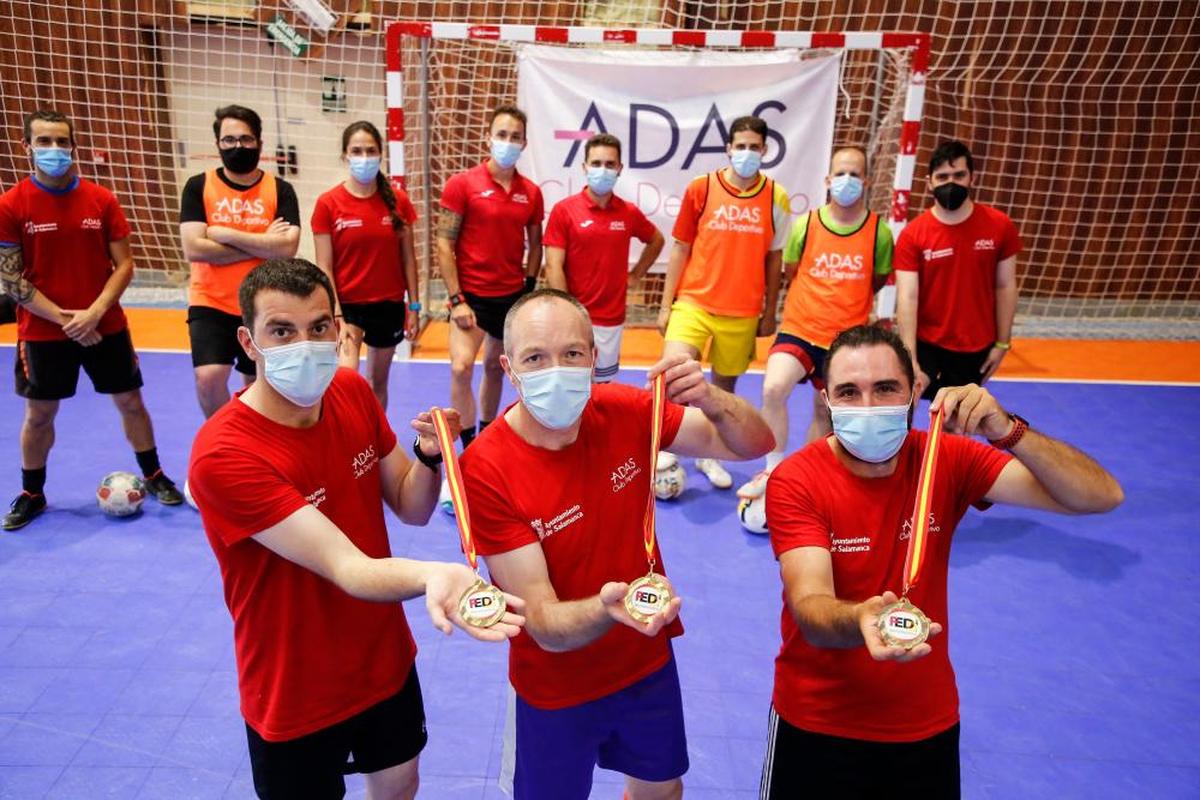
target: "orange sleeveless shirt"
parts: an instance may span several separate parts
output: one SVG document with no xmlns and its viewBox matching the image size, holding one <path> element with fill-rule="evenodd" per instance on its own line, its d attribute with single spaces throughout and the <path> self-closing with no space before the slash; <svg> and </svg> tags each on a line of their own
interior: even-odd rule
<svg viewBox="0 0 1200 800">
<path fill-rule="evenodd" d="M 760 317 L 765 293 L 765 260 L 774 237 L 775 182 L 764 176 L 758 187 L 749 194 L 740 194 L 726 184 L 717 171 L 708 175 L 706 197 L 698 219 L 689 259 L 683 270 L 676 296 L 716 315 L 739 317 Z"/>
<path fill-rule="evenodd" d="M 267 230 L 277 214 L 278 195 L 275 176 L 265 171 L 257 185 L 238 190 L 231 187 L 217 175 L 216 169 L 206 172 L 203 199 L 208 225 L 219 225 L 250 233 L 261 233 Z M 197 261 L 191 262 L 189 293 L 189 305 L 210 307 L 230 314 L 239 315 L 238 290 L 243 278 L 264 259 L 254 257 L 221 266 Z"/>
<path fill-rule="evenodd" d="M 780 331 L 803 339 L 819 347 L 827 348 L 842 330 L 867 322 L 873 299 L 872 285 L 875 269 L 875 250 L 880 217 L 870 211 L 860 227 L 851 233 L 842 235 L 828 229 L 821 220 L 818 210 L 814 209 L 809 214 L 804 244 L 795 277 L 787 291 Z"/>
</svg>

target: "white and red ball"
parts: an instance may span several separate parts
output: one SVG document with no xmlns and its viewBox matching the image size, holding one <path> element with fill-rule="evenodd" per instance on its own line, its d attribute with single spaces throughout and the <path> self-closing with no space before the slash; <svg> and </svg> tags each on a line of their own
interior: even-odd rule
<svg viewBox="0 0 1200 800">
<path fill-rule="evenodd" d="M 129 472 L 118 471 L 110 473 L 103 478 L 96 492 L 98 504 L 102 511 L 110 516 L 123 517 L 135 514 L 140 510 L 146 496 L 146 489 L 142 479 Z"/>
</svg>

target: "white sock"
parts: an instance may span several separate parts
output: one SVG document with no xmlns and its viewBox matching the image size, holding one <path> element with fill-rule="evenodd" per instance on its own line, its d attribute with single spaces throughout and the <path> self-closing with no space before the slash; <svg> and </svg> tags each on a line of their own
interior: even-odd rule
<svg viewBox="0 0 1200 800">
<path fill-rule="evenodd" d="M 773 471 L 785 458 L 785 453 L 782 451 L 771 451 L 766 456 L 766 470 L 769 472 Z"/>
</svg>

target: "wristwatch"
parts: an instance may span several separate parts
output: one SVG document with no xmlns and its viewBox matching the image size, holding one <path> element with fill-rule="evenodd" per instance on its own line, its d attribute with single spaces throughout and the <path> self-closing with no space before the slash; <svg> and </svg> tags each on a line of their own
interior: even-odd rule
<svg viewBox="0 0 1200 800">
<path fill-rule="evenodd" d="M 1025 419 L 1018 415 L 1009 413 L 1009 415 L 1014 424 L 1010 432 L 1005 436 L 1000 439 L 994 440 L 989 440 L 994 447 L 1004 450 L 1011 450 L 1023 438 L 1029 427 L 1028 423 Z"/>
<path fill-rule="evenodd" d="M 449 296 L 447 300 L 449 307 L 453 308 L 466 302 L 465 296 L 460 292 L 458 292 Z"/>
<path fill-rule="evenodd" d="M 410 302 L 407 307 L 408 311 L 419 313 L 422 309 L 422 304 L 419 302 Z"/>
<path fill-rule="evenodd" d="M 443 456 L 440 452 L 433 456 L 426 455 L 420 448 L 420 437 L 419 435 L 414 438 L 412 449 L 415 456 L 418 461 L 431 470 L 438 472 L 443 461 Z"/>
</svg>

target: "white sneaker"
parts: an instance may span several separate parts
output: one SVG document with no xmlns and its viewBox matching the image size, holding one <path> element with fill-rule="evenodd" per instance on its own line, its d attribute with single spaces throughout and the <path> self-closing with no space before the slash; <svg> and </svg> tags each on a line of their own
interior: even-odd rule
<svg viewBox="0 0 1200 800">
<path fill-rule="evenodd" d="M 440 491 L 438 503 L 443 512 L 448 515 L 453 517 L 455 512 L 448 481 L 443 480 Z"/>
<path fill-rule="evenodd" d="M 741 499 L 754 499 L 762 496 L 765 492 L 767 481 L 770 475 L 770 470 L 764 469 L 759 472 L 750 480 L 743 484 L 737 491 L 737 496 Z"/>
<path fill-rule="evenodd" d="M 198 507 L 190 491 L 189 485 L 186 479 L 183 488 L 183 495 L 188 505 L 193 509 L 199 511 Z"/>
<path fill-rule="evenodd" d="M 732 485 L 732 477 L 717 459 L 705 458 L 700 458 L 695 461 L 695 467 L 706 476 L 713 487 L 719 489 L 729 489 Z"/>
<path fill-rule="evenodd" d="M 656 471 L 660 471 L 670 469 L 678 463 L 678 457 L 673 453 L 666 451 L 660 451 L 657 457 L 655 467 Z"/>
</svg>

